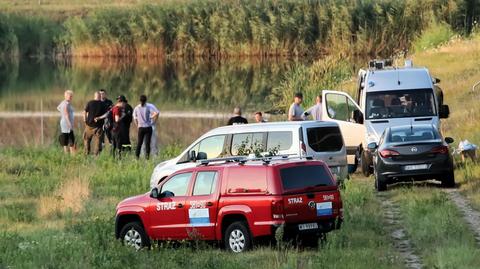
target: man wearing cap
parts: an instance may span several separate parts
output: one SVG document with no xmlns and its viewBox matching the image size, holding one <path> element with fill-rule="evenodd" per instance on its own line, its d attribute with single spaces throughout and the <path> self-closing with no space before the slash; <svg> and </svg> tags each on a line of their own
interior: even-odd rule
<svg viewBox="0 0 480 269">
<path fill-rule="evenodd" d="M 294 101 L 290 107 L 288 113 L 288 120 L 291 121 L 303 121 L 304 119 L 304 111 L 301 105 L 303 101 L 303 94 L 299 92 L 297 93 L 296 93 L 294 97 Z"/>
</svg>

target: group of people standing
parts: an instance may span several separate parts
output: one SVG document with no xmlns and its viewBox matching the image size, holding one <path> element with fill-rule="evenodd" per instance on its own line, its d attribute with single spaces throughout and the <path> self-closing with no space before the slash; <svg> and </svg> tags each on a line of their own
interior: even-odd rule
<svg viewBox="0 0 480 269">
<path fill-rule="evenodd" d="M 159 114 L 159 110 L 152 104 L 147 102 L 147 96 L 141 95 L 139 99 L 139 104 L 133 109 L 124 95 L 118 96 L 115 103 L 108 99 L 106 90 L 102 89 L 94 93 L 93 99 L 86 104 L 83 113 L 83 119 L 85 126 L 83 138 L 85 154 L 92 154 L 97 155 L 101 152 L 106 139 L 111 144 L 113 156 L 121 157 L 122 153 L 126 151 L 131 151 L 132 147 L 130 139 L 130 129 L 132 121 L 137 126 L 138 134 L 138 141 L 135 153 L 136 157 L 139 158 L 143 147 L 147 160 L 149 157 L 152 149 L 157 153 L 156 140 L 155 124 Z M 73 153 L 76 149 L 75 142 L 75 137 L 73 132 L 74 114 L 74 110 L 71 102 L 73 97 L 73 93 L 70 89 L 64 93 L 65 98 L 57 108 L 61 114 L 60 126 L 61 128 L 60 142 L 63 147 L 65 152 Z"/>
<path fill-rule="evenodd" d="M 307 120 L 310 115 L 313 120 L 322 120 L 322 95 L 317 95 L 315 101 L 315 105 L 309 108 L 305 112 L 301 105 L 303 102 L 303 94 L 299 92 L 294 95 L 294 101 L 289 108 L 288 113 L 288 121 L 300 121 Z M 242 116 L 242 112 L 240 107 L 235 107 L 233 113 L 235 115 L 228 120 L 227 125 L 248 124 L 248 120 Z M 255 113 L 255 119 L 256 123 L 263 123 L 267 122 L 263 117 L 263 113 L 259 111 Z"/>
</svg>

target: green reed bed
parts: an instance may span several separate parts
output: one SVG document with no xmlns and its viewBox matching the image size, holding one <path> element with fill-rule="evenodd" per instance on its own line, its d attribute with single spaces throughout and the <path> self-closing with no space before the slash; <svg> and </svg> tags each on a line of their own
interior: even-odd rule
<svg viewBox="0 0 480 269">
<path fill-rule="evenodd" d="M 473 21 L 464 20 L 464 11 L 469 9 L 465 0 L 450 0 L 439 3 L 428 1 L 354 1 L 300 1 L 282 0 L 278 1 L 242 0 L 216 1 L 202 0 L 176 3 L 169 1 L 148 2 L 144 6 L 118 2 L 118 6 L 94 4 L 78 14 L 74 12 L 67 16 L 53 16 L 43 17 L 40 12 L 23 16 L 21 11 L 9 6 L 7 16 L 3 18 L 0 27 L 7 34 L 0 34 L 0 49 L 4 54 L 19 53 L 23 55 L 61 55 L 129 57 L 153 56 L 169 57 L 199 56 L 221 58 L 235 56 L 255 56 L 259 57 L 317 55 L 337 53 L 368 56 L 388 56 L 408 50 L 413 40 L 433 21 L 444 22 L 461 33 L 470 32 Z M 474 12 L 469 12 L 467 17 L 479 16 Z M 30 46 L 31 41 L 37 46 Z"/>
</svg>

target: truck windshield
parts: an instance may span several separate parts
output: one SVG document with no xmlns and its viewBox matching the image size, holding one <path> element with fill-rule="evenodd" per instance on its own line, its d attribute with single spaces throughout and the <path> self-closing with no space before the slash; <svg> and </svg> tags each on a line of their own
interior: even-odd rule
<svg viewBox="0 0 480 269">
<path fill-rule="evenodd" d="M 432 89 L 413 89 L 409 90 L 385 91 L 367 93 L 366 102 L 366 119 L 375 119 L 396 118 L 411 117 L 434 116 L 436 115 L 436 110 L 435 101 Z"/>
<path fill-rule="evenodd" d="M 331 178 L 329 173 L 326 170 L 324 166 L 318 165 L 304 165 L 302 166 L 298 166 L 280 169 L 280 173 L 284 191 L 290 191 L 290 190 L 306 188 L 311 187 L 330 186 L 334 186 L 334 183 Z"/>
</svg>

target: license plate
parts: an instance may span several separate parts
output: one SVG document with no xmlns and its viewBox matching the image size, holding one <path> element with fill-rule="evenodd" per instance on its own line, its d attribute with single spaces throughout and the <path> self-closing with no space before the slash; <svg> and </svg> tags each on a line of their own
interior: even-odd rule
<svg viewBox="0 0 480 269">
<path fill-rule="evenodd" d="M 298 226 L 299 230 L 303 230 L 318 229 L 318 224 L 316 223 L 308 223 L 304 224 L 299 224 Z"/>
<path fill-rule="evenodd" d="M 427 169 L 428 167 L 428 165 L 426 164 L 420 164 L 418 165 L 406 165 L 404 168 L 404 170 L 409 171 L 414 170 L 418 170 Z"/>
</svg>

